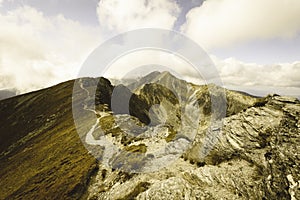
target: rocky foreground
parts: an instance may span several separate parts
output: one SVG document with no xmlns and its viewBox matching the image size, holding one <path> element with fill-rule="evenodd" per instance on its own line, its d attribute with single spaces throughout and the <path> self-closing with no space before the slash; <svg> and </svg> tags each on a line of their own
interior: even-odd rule
<svg viewBox="0 0 300 200">
<path fill-rule="evenodd" d="M 88 78 L 68 82 L 43 90 L 0 101 L 0 199 L 300 199 L 300 125 L 299 121 L 300 103 L 298 99 L 273 95 L 262 98 L 255 97 L 239 92 L 224 90 L 226 105 L 224 113 L 219 107 L 220 113 L 213 112 L 211 99 L 223 89 L 213 85 L 199 86 L 187 83 L 167 73 L 155 72 L 133 84 L 125 86 L 121 85 L 115 87 L 105 78 L 96 79 Z M 111 155 L 103 147 L 95 145 L 103 136 L 120 150 L 116 151 Z M 187 114 L 182 114 L 182 101 L 187 108 Z M 171 148 L 157 153 L 157 150 L 165 146 Z M 113 100 L 114 91 L 118 91 L 117 101 Z M 97 86 L 95 97 L 91 97 L 92 91 Z M 189 120 L 198 119 L 196 126 Z M 192 105 L 199 109 L 191 109 Z M 171 91 L 177 91 L 176 95 Z"/>
</svg>

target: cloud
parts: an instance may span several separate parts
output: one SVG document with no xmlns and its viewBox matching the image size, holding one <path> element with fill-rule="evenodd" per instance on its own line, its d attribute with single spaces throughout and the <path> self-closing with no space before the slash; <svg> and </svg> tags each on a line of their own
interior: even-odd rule
<svg viewBox="0 0 300 200">
<path fill-rule="evenodd" d="M 214 0 L 209 0 L 204 2 L 203 5 L 190 10 L 186 17 L 187 21 L 181 28 L 182 31 L 196 41 L 205 48 L 209 49 L 232 46 L 238 44 L 248 42 L 254 40 L 259 40 L 279 38 L 290 38 L 296 36 L 300 30 L 300 0 Z"/>
<path fill-rule="evenodd" d="M 169 71 L 184 79 L 185 78 L 198 78 L 199 76 L 198 72 L 194 69 L 192 65 L 180 57 L 174 54 L 164 51 L 158 50 L 146 49 L 144 50 L 134 51 L 127 54 L 123 56 L 111 64 L 110 66 L 104 74 L 104 76 L 111 78 L 117 79 L 126 78 L 133 78 L 139 76 L 144 76 L 153 71 Z"/>
<path fill-rule="evenodd" d="M 0 12 L 0 81 L 0 88 L 16 88 L 22 93 L 45 87 L 70 79 L 75 78 L 77 72 L 81 64 L 87 56 L 100 42 L 99 28 L 95 27 L 85 26 L 75 21 L 67 19 L 62 15 L 58 15 L 51 17 L 47 17 L 32 7 L 24 6 L 11 10 L 4 14 Z"/>
<path fill-rule="evenodd" d="M 217 75 L 222 81 L 224 86 L 231 89 L 245 91 L 252 94 L 264 96 L 270 93 L 275 93 L 285 95 L 300 96 L 300 61 L 292 63 L 287 63 L 268 65 L 261 65 L 254 63 L 245 63 L 233 58 L 222 60 L 210 54 L 211 59 L 215 65 L 218 73 L 211 79 L 205 80 L 189 63 L 173 54 L 157 50 L 141 50 L 139 51 L 135 51 L 125 55 L 112 63 L 109 69 L 105 72 L 104 76 L 115 79 L 141 77 L 153 71 L 170 71 L 178 77 L 197 84 L 205 84 L 211 82 L 215 83 Z"/>
<path fill-rule="evenodd" d="M 73 20 L 65 18 L 62 14 L 48 16 L 34 8 L 29 6 L 22 6 L 18 5 L 17 8 L 0 13 L 0 88 L 16 88 L 22 93 L 50 86 L 57 83 L 70 79 L 75 78 L 80 67 L 90 52 L 97 47 L 104 38 L 103 32 L 109 32 L 118 33 L 122 31 L 138 28 L 147 27 L 171 29 L 175 22 L 180 10 L 176 3 L 169 0 L 156 0 L 152 1 L 128 0 L 132 2 L 117 0 L 110 1 L 104 0 L 99 2 L 97 9 L 101 26 L 89 26 Z"/>
<path fill-rule="evenodd" d="M 103 31 L 117 33 L 138 28 L 149 27 L 171 29 L 180 13 L 180 9 L 174 1 L 164 0 L 154 0 L 150 1 L 142 0 L 100 0 L 97 9 L 100 27 L 85 25 L 73 20 L 68 19 L 62 15 L 46 16 L 34 8 L 27 6 L 23 6 L 0 14 L 0 88 L 16 88 L 22 93 L 46 87 L 70 79 L 75 78 L 80 67 L 90 52 L 99 45 L 104 38 Z M 187 21 L 182 30 L 202 45 L 208 48 L 227 46 L 256 39 L 265 39 L 278 37 L 285 38 L 293 37 L 299 31 L 300 17 L 300 0 L 279 0 L 275 1 L 267 0 L 208 0 L 202 6 L 191 10 L 187 16 Z M 232 58 L 224 60 L 220 60 L 212 56 L 220 75 L 225 85 L 258 88 L 269 86 L 277 88 L 292 87 L 299 91 L 300 85 L 300 61 L 289 64 L 263 65 L 244 63 Z M 127 73 L 136 73 L 134 67 L 149 64 L 157 64 L 169 67 L 187 80 L 201 82 L 187 63 L 166 54 L 148 51 L 130 55 L 118 61 L 110 72 L 111 76 L 121 76 Z"/>
<path fill-rule="evenodd" d="M 101 0 L 98 5 L 97 11 L 100 24 L 100 26 L 106 30 L 114 32 L 122 32 L 131 30 L 139 28 L 155 28 L 172 29 L 177 18 L 180 13 L 180 9 L 177 4 L 173 1 L 169 0 L 125 0 Z"/>
<path fill-rule="evenodd" d="M 223 81 L 224 85 L 239 86 L 245 86 L 262 87 L 266 86 L 275 87 L 296 87 L 300 88 L 300 62 L 278 64 L 268 65 L 260 65 L 253 63 L 244 63 L 233 58 L 229 58 L 224 60 L 219 59 L 214 56 L 211 56 L 219 72 L 220 76 Z"/>
</svg>

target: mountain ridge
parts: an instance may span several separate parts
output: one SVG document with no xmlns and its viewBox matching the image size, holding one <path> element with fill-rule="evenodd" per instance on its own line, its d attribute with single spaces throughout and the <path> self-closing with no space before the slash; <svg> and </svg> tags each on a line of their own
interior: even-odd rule
<svg viewBox="0 0 300 200">
<path fill-rule="evenodd" d="M 210 88 L 219 86 L 199 86 L 187 83 L 167 74 L 163 75 L 161 85 L 154 73 L 146 80 L 151 82 L 151 76 L 156 83 L 142 84 L 136 95 L 124 86 L 118 86 L 129 101 L 129 113 L 123 110 L 124 104 L 114 112 L 111 103 L 114 87 L 106 78 L 83 78 L 62 83 L 52 87 L 7 99 L 0 102 L 0 199 L 120 199 L 149 199 L 148 194 L 157 199 L 175 199 L 180 196 L 191 199 L 218 199 L 222 198 L 235 199 L 265 199 L 283 198 L 290 199 L 299 197 L 299 156 L 299 121 L 300 103 L 298 99 L 272 95 L 261 98 L 256 98 L 233 91 L 225 90 L 227 106 L 222 127 L 211 127 L 211 116 Z M 175 135 L 181 118 L 180 101 L 186 102 L 193 93 L 195 97 L 195 101 L 199 107 L 201 116 L 198 129 L 190 148 L 179 158 L 174 159 L 171 164 L 152 173 L 129 173 L 121 169 L 131 169 L 135 161 L 128 153 L 150 154 L 157 148 L 177 141 L 188 141 Z M 97 149 L 97 159 L 90 151 L 92 145 L 86 144 L 84 133 L 88 133 L 96 122 L 91 120 L 95 113 L 107 137 L 117 144 L 125 152 L 112 159 L 112 167 L 102 164 L 103 156 L 103 149 Z M 74 112 L 78 115 L 80 124 L 79 133 L 73 120 Z M 95 97 L 88 96 L 96 86 Z M 139 127 L 128 125 L 135 122 Z M 119 166 L 120 161 L 128 165 Z M 95 130 L 92 134 L 96 137 L 98 133 Z M 115 100 L 124 99 L 122 95 Z M 125 135 L 126 131 L 133 135 Z M 147 139 L 153 133 L 157 134 Z M 130 156 L 124 160 L 124 155 Z"/>
</svg>

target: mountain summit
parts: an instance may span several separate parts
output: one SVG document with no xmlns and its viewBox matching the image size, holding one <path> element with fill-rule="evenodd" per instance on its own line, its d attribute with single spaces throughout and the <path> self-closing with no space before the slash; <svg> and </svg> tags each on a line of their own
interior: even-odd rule
<svg viewBox="0 0 300 200">
<path fill-rule="evenodd" d="M 0 199 L 300 199 L 300 160 L 299 156 L 300 130 L 299 122 L 300 104 L 298 99 L 273 95 L 265 97 L 254 97 L 245 93 L 227 90 L 215 85 L 195 85 L 179 79 L 168 72 L 154 72 L 128 85 L 114 85 L 106 78 L 83 78 L 62 83 L 52 87 L 0 101 Z"/>
</svg>

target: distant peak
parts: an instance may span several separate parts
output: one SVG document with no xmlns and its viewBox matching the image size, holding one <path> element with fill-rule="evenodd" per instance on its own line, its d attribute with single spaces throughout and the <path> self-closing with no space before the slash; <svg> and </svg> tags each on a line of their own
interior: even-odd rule
<svg viewBox="0 0 300 200">
<path fill-rule="evenodd" d="M 169 76 L 176 77 L 168 71 L 164 71 L 160 73 L 162 74 L 161 75 L 165 76 Z"/>
<path fill-rule="evenodd" d="M 148 77 L 149 78 L 154 78 L 163 77 L 167 77 L 178 78 L 170 72 L 168 71 L 161 71 L 163 72 L 158 71 L 154 71 L 144 76 L 144 78 Z"/>
<path fill-rule="evenodd" d="M 154 71 L 152 72 L 145 76 L 157 76 L 161 74 L 162 73 L 158 71 Z"/>
</svg>

